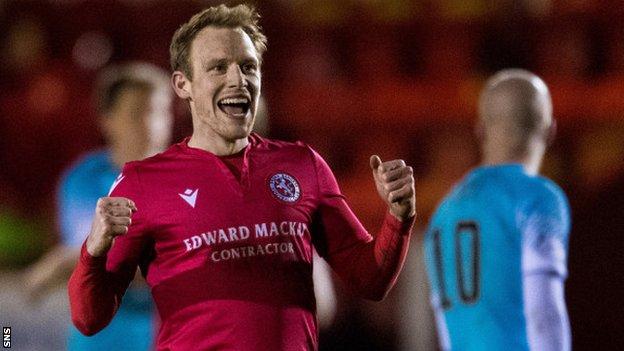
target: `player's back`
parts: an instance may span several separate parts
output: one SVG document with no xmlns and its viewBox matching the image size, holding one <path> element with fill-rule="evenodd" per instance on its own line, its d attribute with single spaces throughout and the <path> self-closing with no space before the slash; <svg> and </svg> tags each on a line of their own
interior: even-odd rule
<svg viewBox="0 0 624 351">
<path fill-rule="evenodd" d="M 425 255 L 437 325 L 443 349 L 464 350 L 528 350 L 523 300 L 522 279 L 522 225 L 544 192 L 562 193 L 553 183 L 541 177 L 527 175 L 520 164 L 476 168 L 449 194 L 434 214 L 425 241 Z"/>
</svg>

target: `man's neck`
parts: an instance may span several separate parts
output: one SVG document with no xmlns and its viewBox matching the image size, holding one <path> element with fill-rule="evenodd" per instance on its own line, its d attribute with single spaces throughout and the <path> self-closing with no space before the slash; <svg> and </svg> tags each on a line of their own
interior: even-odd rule
<svg viewBox="0 0 624 351">
<path fill-rule="evenodd" d="M 522 165 L 526 173 L 533 175 L 538 174 L 541 163 L 542 157 L 536 154 L 528 154 L 521 156 L 510 157 L 509 155 L 505 155 L 499 152 L 484 152 L 484 156 L 482 162 L 483 165 L 487 165 L 492 166 L 492 165 L 509 164 L 518 164 Z"/>
<path fill-rule="evenodd" d="M 144 156 L 135 152 L 134 153 L 127 148 L 122 145 L 109 145 L 110 158 L 113 164 L 120 169 L 122 169 L 125 163 L 136 160 L 141 160 Z"/>
<path fill-rule="evenodd" d="M 207 137 L 198 132 L 194 132 L 188 143 L 190 147 L 201 149 L 212 153 L 217 156 L 226 156 L 236 154 L 245 148 L 250 143 L 247 137 L 241 139 L 227 140 L 217 137 Z"/>
</svg>

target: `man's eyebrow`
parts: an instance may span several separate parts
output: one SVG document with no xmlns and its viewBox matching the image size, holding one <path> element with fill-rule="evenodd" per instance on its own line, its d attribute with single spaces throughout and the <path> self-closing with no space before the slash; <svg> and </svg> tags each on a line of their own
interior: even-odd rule
<svg viewBox="0 0 624 351">
<path fill-rule="evenodd" d="M 224 58 L 214 58 L 212 59 L 206 60 L 202 62 L 201 67 L 205 70 L 209 69 L 217 65 L 222 64 L 228 64 L 228 60 Z M 258 65 L 260 64 L 260 60 L 255 57 L 251 56 L 248 56 L 239 61 L 241 63 L 252 63 Z"/>
<path fill-rule="evenodd" d="M 242 63 L 250 63 L 259 64 L 260 62 L 257 58 L 250 56 L 251 57 L 247 57 L 242 60 Z"/>
<path fill-rule="evenodd" d="M 226 60 L 222 58 L 216 58 L 208 60 L 202 62 L 202 67 L 205 69 L 210 68 L 216 65 L 226 63 Z"/>
</svg>

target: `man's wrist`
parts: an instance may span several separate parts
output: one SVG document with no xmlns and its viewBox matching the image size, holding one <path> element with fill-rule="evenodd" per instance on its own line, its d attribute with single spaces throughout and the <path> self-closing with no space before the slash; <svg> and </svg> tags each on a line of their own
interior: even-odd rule
<svg viewBox="0 0 624 351">
<path fill-rule="evenodd" d="M 105 264 L 107 257 L 106 255 L 96 256 L 92 255 L 88 250 L 88 244 L 87 246 L 88 238 L 84 243 L 81 249 L 80 260 L 85 264 L 88 266 L 101 266 L 105 265 Z"/>
<path fill-rule="evenodd" d="M 411 213 L 407 214 L 400 215 L 396 214 L 391 210 L 393 209 L 389 209 L 389 213 L 400 222 L 406 222 L 411 221 L 413 222 L 416 216 L 416 211 L 414 210 L 411 211 Z"/>
<path fill-rule="evenodd" d="M 97 245 L 93 243 L 94 239 L 93 240 L 91 233 L 87 238 L 86 242 L 85 243 L 85 248 L 89 255 L 93 257 L 98 257 L 105 256 L 105 253 L 99 252 L 102 250 L 97 250 L 97 249 L 93 247 L 97 247 Z"/>
<path fill-rule="evenodd" d="M 413 225 L 415 221 L 416 215 L 415 213 L 407 218 L 402 218 L 395 215 L 392 211 L 388 211 L 385 218 L 385 223 L 394 231 L 400 232 L 402 234 L 406 234 L 410 233 Z"/>
</svg>

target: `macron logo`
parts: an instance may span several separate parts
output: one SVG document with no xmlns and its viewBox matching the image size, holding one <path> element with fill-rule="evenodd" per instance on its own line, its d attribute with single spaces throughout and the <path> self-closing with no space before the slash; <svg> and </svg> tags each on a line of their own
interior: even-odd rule
<svg viewBox="0 0 624 351">
<path fill-rule="evenodd" d="M 179 193 L 179 196 L 185 201 L 192 207 L 194 208 L 195 206 L 196 201 L 199 189 L 191 190 L 193 189 L 186 189 L 184 193 Z"/>
</svg>

